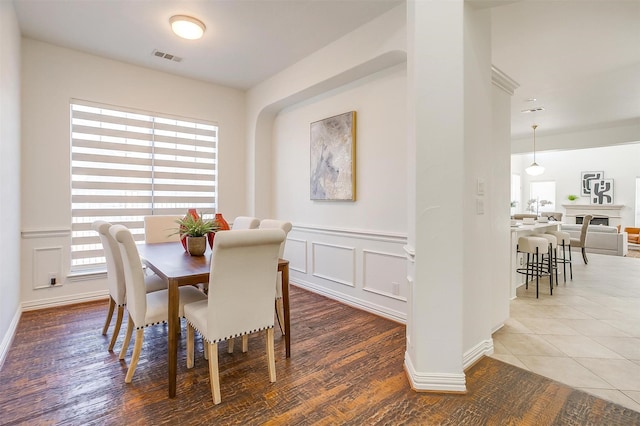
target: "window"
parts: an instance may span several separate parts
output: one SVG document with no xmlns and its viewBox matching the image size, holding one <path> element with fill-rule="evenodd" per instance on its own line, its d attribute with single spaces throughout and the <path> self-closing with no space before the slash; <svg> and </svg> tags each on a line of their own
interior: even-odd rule
<svg viewBox="0 0 640 426">
<path fill-rule="evenodd" d="M 530 198 L 527 203 L 527 207 L 526 211 L 531 213 L 538 214 L 541 212 L 552 211 L 557 211 L 555 206 L 556 192 L 556 182 L 552 181 L 547 181 L 543 182 L 530 182 Z"/>
<path fill-rule="evenodd" d="M 510 203 L 510 214 L 512 215 L 516 213 L 521 206 L 521 178 L 519 174 L 511 174 L 511 185 L 510 196 L 511 194 Z"/>
<path fill-rule="evenodd" d="M 217 206 L 217 141 L 218 129 L 215 124 L 189 119 L 178 118 L 73 100 L 71 106 L 71 169 L 72 222 L 71 269 L 75 271 L 94 267 L 105 262 L 98 234 L 90 228 L 93 221 L 100 219 L 125 225 L 132 231 L 136 240 L 144 240 L 143 216 L 155 214 L 182 214 L 189 208 L 195 208 L 211 218 Z"/>
</svg>

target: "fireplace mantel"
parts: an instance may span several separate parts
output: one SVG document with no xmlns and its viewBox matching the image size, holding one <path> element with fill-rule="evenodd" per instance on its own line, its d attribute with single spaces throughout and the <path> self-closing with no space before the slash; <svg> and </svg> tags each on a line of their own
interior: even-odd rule
<svg viewBox="0 0 640 426">
<path fill-rule="evenodd" d="M 605 216 L 609 217 L 609 222 L 610 226 L 616 226 L 621 223 L 621 210 L 625 207 L 624 205 L 604 204 L 603 205 L 597 204 L 563 204 L 562 207 L 564 207 L 566 211 L 565 216 L 572 219 L 575 224 L 575 217 L 589 214 L 592 215 Z"/>
</svg>

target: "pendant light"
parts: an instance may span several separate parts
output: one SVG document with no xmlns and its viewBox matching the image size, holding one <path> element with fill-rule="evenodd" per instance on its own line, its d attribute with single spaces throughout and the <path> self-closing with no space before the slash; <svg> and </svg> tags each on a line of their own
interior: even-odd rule
<svg viewBox="0 0 640 426">
<path fill-rule="evenodd" d="M 536 128 L 538 127 L 537 124 L 533 124 L 535 125 L 532 125 L 533 131 L 533 163 L 528 167 L 526 169 L 527 174 L 531 175 L 532 176 L 536 176 L 540 175 L 544 172 L 545 168 L 541 166 L 536 163 L 535 157 L 536 153 L 535 142 L 535 136 Z"/>
</svg>

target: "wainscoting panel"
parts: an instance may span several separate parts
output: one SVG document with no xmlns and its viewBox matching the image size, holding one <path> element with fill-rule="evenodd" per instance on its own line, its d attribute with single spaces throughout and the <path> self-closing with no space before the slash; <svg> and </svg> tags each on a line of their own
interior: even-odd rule
<svg viewBox="0 0 640 426">
<path fill-rule="evenodd" d="M 290 261 L 290 280 L 292 284 L 373 313 L 404 323 L 407 316 L 409 290 L 407 280 L 408 257 L 404 247 L 407 243 L 406 235 L 372 230 L 333 228 L 321 226 L 295 224 L 289 234 L 284 256 Z M 306 256 L 307 262 L 301 261 Z"/>
<path fill-rule="evenodd" d="M 403 281 L 406 280 L 406 256 L 402 255 L 367 250 L 363 250 L 363 290 L 368 291 L 407 302 L 406 286 Z"/>
<path fill-rule="evenodd" d="M 331 281 L 351 287 L 355 287 L 355 248 L 322 243 L 316 242 L 312 242 L 312 259 L 313 276 Z"/>
<path fill-rule="evenodd" d="M 290 261 L 290 270 L 299 272 L 305 274 L 307 273 L 307 241 L 302 239 L 287 238 L 285 246 L 284 258 Z"/>
<path fill-rule="evenodd" d="M 62 259 L 63 259 L 62 246 L 56 247 L 40 247 L 33 250 L 33 288 L 36 289 L 49 288 L 53 286 L 58 286 L 62 285 L 63 269 Z"/>
</svg>

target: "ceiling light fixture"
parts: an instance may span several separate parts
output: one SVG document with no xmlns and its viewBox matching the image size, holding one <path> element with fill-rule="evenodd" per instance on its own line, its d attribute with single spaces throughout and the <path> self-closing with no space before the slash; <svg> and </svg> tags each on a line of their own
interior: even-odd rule
<svg viewBox="0 0 640 426">
<path fill-rule="evenodd" d="M 527 174 L 531 175 L 532 176 L 537 176 L 543 174 L 545 169 L 541 166 L 536 163 L 535 157 L 536 153 L 535 142 L 535 135 L 536 129 L 539 125 L 536 124 L 532 125 L 533 131 L 533 163 L 528 167 L 526 169 Z"/>
<path fill-rule="evenodd" d="M 533 107 L 535 108 L 526 109 L 519 111 L 522 113 L 530 113 L 542 111 L 546 110 L 543 108 L 545 107 Z"/>
<path fill-rule="evenodd" d="M 184 15 L 176 15 L 171 17 L 169 21 L 171 25 L 173 32 L 180 37 L 191 40 L 198 39 L 202 37 L 206 28 L 203 22 L 195 18 Z"/>
</svg>

